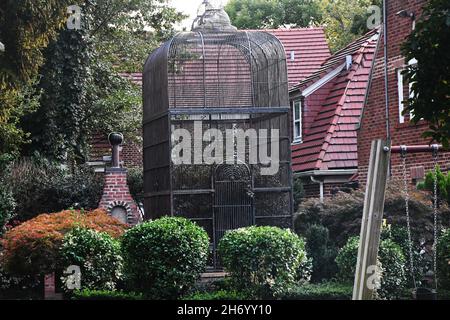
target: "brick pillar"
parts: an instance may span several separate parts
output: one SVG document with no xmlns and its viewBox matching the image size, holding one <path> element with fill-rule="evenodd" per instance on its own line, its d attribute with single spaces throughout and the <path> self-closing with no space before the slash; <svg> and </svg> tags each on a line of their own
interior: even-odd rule
<svg viewBox="0 0 450 320">
<path fill-rule="evenodd" d="M 132 225 L 136 225 L 142 221 L 141 215 L 137 206 L 131 195 L 127 182 L 127 170 L 123 168 L 108 168 L 105 172 L 105 182 L 103 194 L 99 206 L 100 209 L 104 209 L 111 215 L 120 218 L 115 214 L 122 212 L 126 212 L 126 223 Z"/>
<path fill-rule="evenodd" d="M 44 299 L 47 300 L 62 300 L 62 294 L 60 294 L 56 293 L 56 282 L 55 273 L 52 273 L 44 276 Z"/>
</svg>

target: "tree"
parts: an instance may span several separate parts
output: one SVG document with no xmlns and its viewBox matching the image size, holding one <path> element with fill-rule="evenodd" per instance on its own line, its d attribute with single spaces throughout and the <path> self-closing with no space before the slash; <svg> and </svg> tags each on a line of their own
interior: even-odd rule
<svg viewBox="0 0 450 320">
<path fill-rule="evenodd" d="M 331 51 L 335 52 L 343 48 L 362 35 L 363 35 L 369 31 L 367 24 L 368 19 L 371 14 L 368 10 L 371 5 L 381 6 L 382 0 L 319 0 L 323 18 L 320 23 L 325 27 L 326 34 Z"/>
<path fill-rule="evenodd" d="M 317 22 L 321 19 L 319 8 L 316 1 L 306 0 L 231 0 L 225 7 L 226 12 L 228 13 L 233 24 L 240 29 L 251 29 L 276 28 L 289 26 L 300 27 L 306 27 Z"/>
<path fill-rule="evenodd" d="M 6 49 L 0 52 L 0 154 L 10 153 L 17 154 L 21 144 L 26 141 L 26 133 L 17 126 L 20 117 L 31 110 L 28 106 L 29 98 L 35 94 L 30 94 L 34 88 L 33 83 L 44 60 L 43 51 L 50 41 L 56 37 L 57 31 L 65 22 L 67 4 L 74 1 L 64 0 L 2 0 L 0 4 L 0 39 Z"/>
<path fill-rule="evenodd" d="M 122 72 L 134 72 L 141 71 L 143 65 L 149 53 L 159 45 L 161 41 L 166 40 L 172 36 L 174 32 L 173 25 L 187 17 L 168 5 L 166 0 L 89 0 L 89 6 L 85 8 L 86 13 L 89 17 L 90 24 L 89 29 L 89 35 L 93 40 L 93 44 L 96 51 L 101 53 L 103 60 L 111 62 L 115 69 Z"/>
<path fill-rule="evenodd" d="M 403 46 L 403 51 L 406 61 L 417 60 L 417 64 L 410 65 L 405 72 L 405 77 L 409 83 L 412 83 L 412 95 L 407 101 L 406 114 L 412 113 L 412 122 L 417 123 L 423 119 L 429 122 L 431 128 L 423 135 L 443 144 L 448 149 L 450 136 L 450 17 L 450 2 L 446 0 L 430 0 L 425 6 L 422 16 L 416 25 L 416 29 L 409 36 Z"/>
<path fill-rule="evenodd" d="M 372 13 L 368 10 L 371 5 L 381 6 L 382 0 L 231 0 L 225 8 L 235 26 L 242 29 L 257 29 L 287 27 L 307 27 L 313 25 L 324 25 L 326 34 L 330 47 L 333 52 L 338 51 L 362 35 L 369 31 L 367 24 L 368 19 Z"/>
<path fill-rule="evenodd" d="M 30 132 L 33 143 L 25 151 L 29 154 L 37 151 L 52 159 L 67 162 L 85 162 L 88 152 L 88 140 L 94 133 L 118 130 L 135 137 L 141 121 L 141 95 L 138 88 L 119 76 L 118 71 L 140 71 L 148 55 L 165 36 L 172 33 L 172 25 L 183 17 L 165 4 L 162 0 L 149 1 L 143 0 L 89 0 L 81 7 L 82 21 L 80 30 L 63 29 L 56 40 L 46 50 L 47 63 L 41 69 L 42 77 L 40 85 L 43 91 L 39 109 L 35 114 L 23 118 L 22 126 Z"/>
</svg>

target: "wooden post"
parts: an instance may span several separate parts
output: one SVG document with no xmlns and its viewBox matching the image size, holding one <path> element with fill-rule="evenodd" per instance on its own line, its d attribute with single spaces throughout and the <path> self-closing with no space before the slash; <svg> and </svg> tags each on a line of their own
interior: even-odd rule
<svg viewBox="0 0 450 320">
<path fill-rule="evenodd" d="M 374 271 L 374 266 L 377 266 L 377 261 L 383 217 L 385 197 L 388 176 L 390 153 L 387 142 L 382 140 L 372 141 L 370 161 L 369 165 L 362 221 L 362 222 L 355 277 L 353 296 L 353 300 L 369 300 L 373 299 L 374 288 L 368 285 L 368 280 Z"/>
</svg>

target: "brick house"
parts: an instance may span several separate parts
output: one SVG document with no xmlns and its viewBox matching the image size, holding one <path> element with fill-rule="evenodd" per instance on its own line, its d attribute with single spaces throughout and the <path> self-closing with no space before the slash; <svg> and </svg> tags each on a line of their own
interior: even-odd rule
<svg viewBox="0 0 450 320">
<path fill-rule="evenodd" d="M 377 48 L 376 59 L 371 74 L 369 91 L 361 120 L 358 136 L 358 180 L 363 186 L 366 181 L 370 153 L 371 141 L 382 138 L 387 139 L 387 121 L 389 125 L 389 129 L 393 145 L 429 145 L 430 141 L 421 137 L 423 133 L 428 127 L 427 123 L 421 122 L 416 125 L 410 124 L 408 116 L 401 116 L 404 107 L 403 100 L 409 96 L 409 85 L 403 80 L 402 71 L 408 63 L 415 63 L 415 61 L 406 61 L 401 52 L 401 46 L 405 39 L 412 31 L 415 23 L 411 17 L 413 12 L 415 17 L 420 17 L 425 0 L 401 0 L 396 1 L 387 1 L 387 34 L 388 98 L 389 102 L 388 109 L 389 118 L 386 122 L 385 76 L 384 49 L 384 32 L 382 32 Z M 408 159 L 408 177 L 410 182 L 414 184 L 424 178 L 425 173 L 434 167 L 432 154 L 409 154 Z M 392 155 L 391 165 L 392 177 L 397 178 L 402 177 L 402 168 L 400 155 Z M 444 170 L 450 170 L 450 153 L 441 153 L 439 157 L 439 165 Z M 404 18 L 401 14 L 402 10 L 408 17 Z M 438 63 L 436 60 L 429 63 Z"/>
<path fill-rule="evenodd" d="M 292 128 L 293 142 L 292 149 L 294 174 L 302 179 L 307 197 L 325 197 L 340 189 L 351 186 L 351 179 L 357 172 L 358 167 L 357 138 L 357 130 L 369 84 L 369 77 L 372 67 L 380 31 L 376 28 L 327 59 L 318 70 L 289 90 L 292 109 Z"/>
<path fill-rule="evenodd" d="M 324 28 L 318 27 L 316 28 L 271 29 L 265 30 L 279 38 L 285 48 L 287 60 L 289 87 L 293 86 L 309 76 L 319 68 L 325 59 L 329 57 L 331 53 L 327 43 Z M 107 140 L 107 136 L 99 135 L 93 136 L 90 143 L 91 148 L 89 164 L 95 167 L 98 172 L 104 172 L 105 162 L 109 162 L 109 156 L 111 152 L 111 148 Z M 125 167 L 129 168 L 142 167 L 142 147 L 134 143 L 127 141 L 126 137 L 121 149 L 121 158 Z M 122 74 L 122 76 L 129 79 L 137 85 L 142 86 L 142 73 L 130 73 L 128 74 Z"/>
</svg>

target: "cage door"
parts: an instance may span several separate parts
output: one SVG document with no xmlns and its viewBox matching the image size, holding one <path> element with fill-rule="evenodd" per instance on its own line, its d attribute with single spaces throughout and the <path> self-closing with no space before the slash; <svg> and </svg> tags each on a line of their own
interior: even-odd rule
<svg viewBox="0 0 450 320">
<path fill-rule="evenodd" d="M 216 168 L 214 183 L 215 192 L 214 213 L 214 233 L 216 246 L 227 231 L 249 226 L 254 225 L 254 219 L 251 175 L 248 166 L 244 164 L 239 164 L 233 165 L 223 164 Z"/>
</svg>

